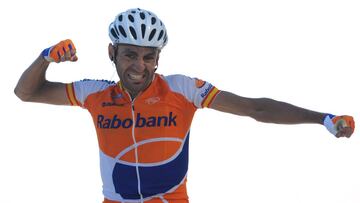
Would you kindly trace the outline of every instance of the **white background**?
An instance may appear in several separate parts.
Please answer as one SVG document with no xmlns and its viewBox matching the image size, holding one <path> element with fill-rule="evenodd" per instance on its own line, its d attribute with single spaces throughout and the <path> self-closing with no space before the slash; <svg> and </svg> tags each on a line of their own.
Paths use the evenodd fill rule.
<svg viewBox="0 0 360 203">
<path fill-rule="evenodd" d="M 196 1 L 192 0 L 172 1 L 165 0 L 157 1 L 124 0 L 110 1 L 69 1 L 12 0 L 0 2 L 1 47 L 0 74 L 2 81 L 1 89 L 0 180 L 0 202 L 6 203 L 27 202 L 47 203 L 80 202 L 98 203 L 102 201 L 97 142 L 94 128 L 89 114 L 81 108 L 24 103 L 14 96 L 13 90 L 22 72 L 27 68 L 43 49 L 69 37 L 73 40 L 78 50 L 79 62 L 51 65 L 47 76 L 49 80 L 67 82 L 85 78 L 118 80 L 107 54 L 107 46 L 110 41 L 107 34 L 108 25 L 118 13 L 129 8 L 138 7 L 150 10 L 157 14 L 168 27 L 169 42 L 161 54 L 159 72 L 165 74 L 179 73 L 208 80 L 219 88 L 247 97 L 268 97 L 322 112 L 353 115 L 356 119 L 360 117 L 359 102 L 360 28 L 360 7 L 357 0 L 313 0 L 291 1 L 287 0 L 217 1 Z M 190 161 L 188 179 L 188 192 L 192 203 L 212 202 L 259 203 L 360 203 L 359 133 L 355 132 L 351 139 L 336 139 L 321 125 L 276 125 L 259 123 L 249 118 L 239 117 L 210 110 L 199 110 L 193 121 L 190 145 Z"/>
</svg>

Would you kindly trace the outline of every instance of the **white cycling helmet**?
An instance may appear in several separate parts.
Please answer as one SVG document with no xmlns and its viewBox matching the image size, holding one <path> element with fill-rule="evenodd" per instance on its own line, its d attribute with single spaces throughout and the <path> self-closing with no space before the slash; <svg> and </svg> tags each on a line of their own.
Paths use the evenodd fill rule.
<svg viewBox="0 0 360 203">
<path fill-rule="evenodd" d="M 113 44 L 118 44 L 116 43 L 134 45 L 148 47 L 155 47 L 161 49 L 166 45 L 167 41 L 167 34 L 165 26 L 159 18 L 153 13 L 149 11 L 137 8 L 138 9 L 130 9 L 117 15 L 114 21 L 110 24 L 109 29 L 109 35 Z"/>
</svg>

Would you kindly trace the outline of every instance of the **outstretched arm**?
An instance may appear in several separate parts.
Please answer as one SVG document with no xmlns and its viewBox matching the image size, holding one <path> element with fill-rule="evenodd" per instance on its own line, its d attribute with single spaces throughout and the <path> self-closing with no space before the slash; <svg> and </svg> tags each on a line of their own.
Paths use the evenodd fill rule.
<svg viewBox="0 0 360 203">
<path fill-rule="evenodd" d="M 298 107 L 288 103 L 282 102 L 267 98 L 248 98 L 242 97 L 226 91 L 221 91 L 214 100 L 210 107 L 210 108 L 224 112 L 230 113 L 242 116 L 248 116 L 256 120 L 261 122 L 283 124 L 294 124 L 307 123 L 324 124 L 324 121 L 328 114 L 313 111 Z M 336 126 L 338 131 L 336 134 L 337 137 L 350 137 L 353 132 L 353 128 L 350 126 L 340 125 L 342 126 Z"/>
<path fill-rule="evenodd" d="M 14 92 L 21 100 L 29 102 L 35 102 L 52 104 L 63 105 L 71 105 L 67 98 L 66 91 L 66 87 L 64 83 L 54 82 L 47 81 L 45 75 L 51 61 L 52 62 L 75 61 L 77 60 L 75 47 L 70 40 L 65 40 L 54 46 L 44 50 L 40 56 L 31 64 L 29 68 L 25 70 L 18 82 L 17 86 L 15 88 Z"/>
</svg>

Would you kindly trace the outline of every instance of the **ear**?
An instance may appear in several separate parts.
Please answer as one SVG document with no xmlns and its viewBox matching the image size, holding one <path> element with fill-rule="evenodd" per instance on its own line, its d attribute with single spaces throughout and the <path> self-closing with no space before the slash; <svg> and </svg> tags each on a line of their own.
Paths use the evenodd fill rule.
<svg viewBox="0 0 360 203">
<path fill-rule="evenodd" d="M 115 49 L 112 43 L 109 43 L 108 48 L 108 52 L 110 60 L 113 61 L 115 60 Z"/>
</svg>

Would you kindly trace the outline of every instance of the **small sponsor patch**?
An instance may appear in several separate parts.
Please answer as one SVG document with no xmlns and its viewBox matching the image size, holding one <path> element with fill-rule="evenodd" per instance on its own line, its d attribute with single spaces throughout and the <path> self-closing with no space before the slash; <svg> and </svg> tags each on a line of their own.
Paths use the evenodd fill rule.
<svg viewBox="0 0 360 203">
<path fill-rule="evenodd" d="M 114 99 L 118 99 L 123 98 L 123 94 L 119 93 L 120 94 L 112 95 L 113 100 Z"/>
<path fill-rule="evenodd" d="M 150 105 L 153 104 L 158 103 L 156 102 L 160 101 L 160 98 L 158 97 L 152 97 L 147 99 L 146 98 L 145 103 L 146 103 Z"/>
</svg>

